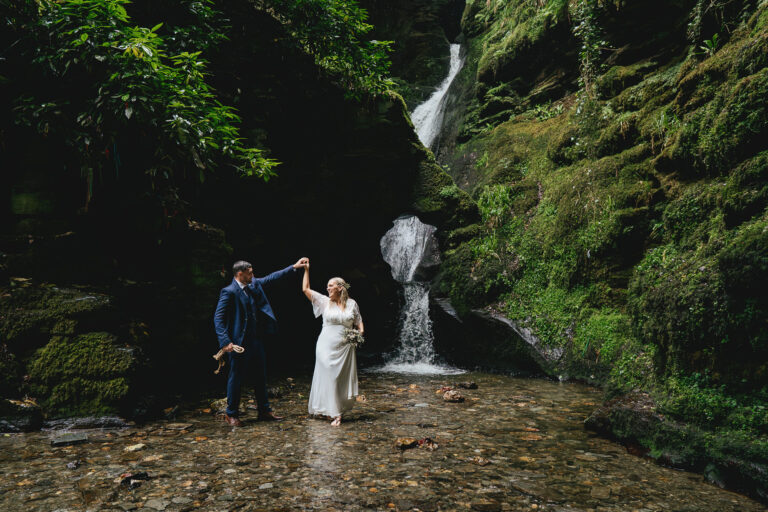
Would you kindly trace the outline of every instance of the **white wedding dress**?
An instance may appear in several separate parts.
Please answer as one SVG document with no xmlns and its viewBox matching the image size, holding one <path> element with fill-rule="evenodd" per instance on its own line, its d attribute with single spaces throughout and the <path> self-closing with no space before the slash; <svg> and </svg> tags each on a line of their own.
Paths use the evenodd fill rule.
<svg viewBox="0 0 768 512">
<path fill-rule="evenodd" d="M 355 402 L 355 398 L 358 394 L 358 385 L 355 347 L 345 342 L 343 338 L 345 328 L 351 328 L 361 321 L 358 305 L 353 299 L 348 299 L 344 311 L 330 300 L 328 296 L 312 291 L 311 296 L 315 317 L 323 316 L 323 326 L 316 345 L 316 360 L 308 406 L 309 414 L 336 417 L 350 410 Z"/>
</svg>

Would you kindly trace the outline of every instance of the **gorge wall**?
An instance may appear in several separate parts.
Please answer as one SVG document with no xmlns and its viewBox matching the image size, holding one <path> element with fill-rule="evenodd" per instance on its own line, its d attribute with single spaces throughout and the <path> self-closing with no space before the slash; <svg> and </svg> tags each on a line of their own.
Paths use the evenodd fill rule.
<svg viewBox="0 0 768 512">
<path fill-rule="evenodd" d="M 461 188 L 477 201 L 483 221 L 453 233 L 443 246 L 446 258 L 437 285 L 464 321 L 442 332 L 461 333 L 441 351 L 464 359 L 475 352 L 478 363 L 509 369 L 523 337 L 538 348 L 532 352 L 554 354 L 540 365 L 551 376 L 580 379 L 604 385 L 611 405 L 589 423 L 594 429 L 645 447 L 648 454 L 667 463 L 706 472 L 711 480 L 765 497 L 768 420 L 767 402 L 768 306 L 764 292 L 768 283 L 768 198 L 766 185 L 768 5 L 764 1 L 716 2 L 476 1 L 467 1 L 461 22 L 467 62 L 453 86 L 438 158 Z"/>
</svg>

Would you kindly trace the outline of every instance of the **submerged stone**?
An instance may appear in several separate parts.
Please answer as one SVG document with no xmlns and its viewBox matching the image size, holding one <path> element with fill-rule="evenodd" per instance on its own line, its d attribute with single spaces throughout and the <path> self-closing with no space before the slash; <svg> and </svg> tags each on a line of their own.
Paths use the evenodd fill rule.
<svg viewBox="0 0 768 512">
<path fill-rule="evenodd" d="M 50 445 L 56 447 L 66 446 L 80 444 L 87 442 L 88 438 L 87 434 L 83 433 L 67 433 L 58 436 L 50 441 Z"/>
</svg>

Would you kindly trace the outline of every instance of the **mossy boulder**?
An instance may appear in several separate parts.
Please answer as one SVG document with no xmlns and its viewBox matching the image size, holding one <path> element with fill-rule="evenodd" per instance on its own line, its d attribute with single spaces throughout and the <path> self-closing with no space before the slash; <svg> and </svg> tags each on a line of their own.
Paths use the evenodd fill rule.
<svg viewBox="0 0 768 512">
<path fill-rule="evenodd" d="M 125 404 L 130 392 L 131 371 L 136 367 L 138 354 L 134 348 L 120 344 L 114 335 L 104 332 L 93 332 L 72 337 L 54 336 L 46 346 L 36 351 L 29 363 L 30 390 L 37 398 L 50 417 L 99 415 L 120 412 Z"/>
<path fill-rule="evenodd" d="M 702 428 L 675 421 L 667 417 L 653 398 L 647 393 L 633 392 L 608 401 L 594 411 L 585 421 L 586 428 L 628 444 L 646 447 L 646 454 L 664 464 L 677 468 L 702 472 L 710 482 L 743 492 L 764 501 L 768 498 L 768 440 L 763 436 L 756 438 L 735 430 Z"/>
<path fill-rule="evenodd" d="M 94 325 L 108 325 L 113 318 L 114 310 L 110 296 L 98 292 L 68 288 L 62 288 L 52 285 L 38 285 L 27 279 L 18 281 L 19 285 L 6 291 L 0 303 L 0 339 L 11 353 L 25 354 L 34 350 L 48 341 L 51 334 L 72 334 L 78 322 Z"/>
</svg>

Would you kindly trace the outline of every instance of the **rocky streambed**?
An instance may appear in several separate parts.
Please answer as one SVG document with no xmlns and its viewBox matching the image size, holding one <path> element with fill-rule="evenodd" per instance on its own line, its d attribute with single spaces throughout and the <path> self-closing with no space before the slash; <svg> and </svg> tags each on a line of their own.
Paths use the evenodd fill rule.
<svg viewBox="0 0 768 512">
<path fill-rule="evenodd" d="M 0 511 L 135 510 L 502 510 L 741 511 L 764 510 L 763 505 L 706 483 L 701 475 L 668 469 L 631 454 L 624 447 L 584 431 L 583 422 L 600 400 L 600 391 L 578 384 L 480 374 L 450 377 L 362 374 L 360 387 L 365 397 L 339 428 L 330 427 L 328 421 L 306 417 L 309 378 L 277 382 L 285 391 L 273 404 L 287 419 L 277 423 L 256 423 L 254 411 L 245 417 L 245 427 L 233 429 L 224 425 L 208 402 L 184 409 L 173 419 L 122 429 L 77 431 L 70 446 L 52 446 L 52 441 L 61 440 L 62 430 L 0 435 Z M 444 401 L 445 387 L 453 387 L 456 380 L 476 382 L 477 389 L 459 389 L 463 402 Z"/>
</svg>

